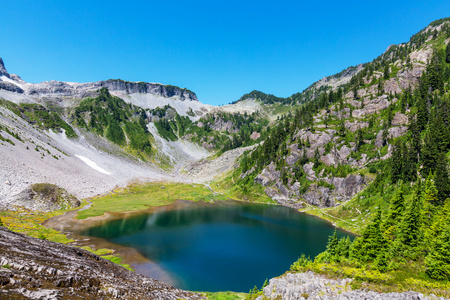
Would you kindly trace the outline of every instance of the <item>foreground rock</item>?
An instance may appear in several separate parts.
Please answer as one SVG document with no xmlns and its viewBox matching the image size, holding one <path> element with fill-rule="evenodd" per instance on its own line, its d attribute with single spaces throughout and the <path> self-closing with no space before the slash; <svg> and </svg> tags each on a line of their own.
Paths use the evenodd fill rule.
<svg viewBox="0 0 450 300">
<path fill-rule="evenodd" d="M 81 249 L 30 237 L 10 231 L 4 227 L 0 227 L 0 299 L 124 299 L 201 299 L 200 295 L 180 290 L 161 282 L 127 270 L 111 262 L 89 252 Z"/>
<path fill-rule="evenodd" d="M 352 290 L 348 284 L 353 279 L 329 279 L 311 272 L 303 273 L 289 273 L 278 278 L 271 279 L 268 284 L 263 290 L 265 298 L 261 296 L 257 298 L 258 300 L 269 299 L 286 300 L 309 299 L 319 299 L 323 300 L 328 299 L 353 299 L 357 300 L 374 299 L 385 300 L 396 299 L 400 300 L 439 299 L 446 299 L 443 298 L 428 296 L 415 292 L 393 293 L 379 293 L 371 291 Z"/>
</svg>

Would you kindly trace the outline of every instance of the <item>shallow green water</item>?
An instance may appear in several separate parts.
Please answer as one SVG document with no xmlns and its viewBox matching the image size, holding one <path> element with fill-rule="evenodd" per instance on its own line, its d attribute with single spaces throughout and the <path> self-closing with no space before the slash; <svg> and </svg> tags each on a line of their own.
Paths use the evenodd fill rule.
<svg viewBox="0 0 450 300">
<path fill-rule="evenodd" d="M 320 219 L 300 213 L 288 208 L 261 204 L 227 203 L 203 206 L 195 205 L 189 208 L 158 212 L 112 221 L 102 226 L 90 228 L 83 235 L 100 237 L 117 244 L 133 247 L 154 262 L 172 278 L 172 284 L 180 288 L 195 291 L 227 291 L 248 292 L 255 284 L 260 288 L 265 279 L 280 275 L 289 269 L 290 265 L 303 253 L 312 257 L 325 250 L 328 238 L 334 231 L 334 227 Z M 140 265 L 136 271 L 155 277 L 161 277 L 154 270 L 154 264 Z M 338 230 L 338 235 L 342 236 L 346 234 Z"/>
</svg>

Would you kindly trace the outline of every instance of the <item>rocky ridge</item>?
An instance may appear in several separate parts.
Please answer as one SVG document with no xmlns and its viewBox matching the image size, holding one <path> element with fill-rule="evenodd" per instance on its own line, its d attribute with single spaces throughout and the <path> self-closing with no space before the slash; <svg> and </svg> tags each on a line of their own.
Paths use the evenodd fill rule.
<svg viewBox="0 0 450 300">
<path fill-rule="evenodd" d="M 189 100 L 192 101 L 198 101 L 196 94 L 192 91 L 174 86 L 156 83 L 138 82 L 132 82 L 116 79 L 86 83 L 79 83 L 56 81 L 55 80 L 42 82 L 37 84 L 30 83 L 26 83 L 16 75 L 10 75 L 7 71 L 1 58 L 0 59 L 0 76 L 6 76 L 0 79 L 0 89 L 9 90 L 7 91 L 22 93 L 37 99 L 48 98 L 55 98 L 68 97 L 80 99 L 87 97 L 94 97 L 98 95 L 97 90 L 103 87 L 108 88 L 112 92 L 116 91 L 128 94 L 149 94 L 165 98 L 174 98 L 181 101 Z"/>
</svg>

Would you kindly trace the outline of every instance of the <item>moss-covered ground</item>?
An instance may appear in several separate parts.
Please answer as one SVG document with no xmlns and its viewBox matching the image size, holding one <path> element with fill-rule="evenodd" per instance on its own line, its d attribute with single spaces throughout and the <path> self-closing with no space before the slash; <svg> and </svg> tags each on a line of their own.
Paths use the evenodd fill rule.
<svg viewBox="0 0 450 300">
<path fill-rule="evenodd" d="M 229 198 L 224 195 L 214 192 L 204 185 L 198 184 L 168 183 L 149 183 L 145 184 L 137 183 L 124 188 L 115 190 L 109 194 L 97 197 L 91 199 L 92 204 L 90 209 L 78 212 L 77 218 L 81 220 L 91 217 L 101 216 L 106 212 L 124 212 L 144 210 L 153 207 L 173 204 L 177 200 L 203 201 L 208 202 L 219 200 L 226 200 Z"/>
</svg>

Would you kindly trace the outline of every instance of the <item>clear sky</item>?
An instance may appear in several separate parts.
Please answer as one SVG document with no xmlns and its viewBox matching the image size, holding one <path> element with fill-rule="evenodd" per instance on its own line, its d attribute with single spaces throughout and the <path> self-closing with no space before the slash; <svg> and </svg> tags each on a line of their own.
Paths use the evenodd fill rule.
<svg viewBox="0 0 450 300">
<path fill-rule="evenodd" d="M 181 1 L 164 0 L 154 1 L 60 1 L 38 0 L 8 1 L 0 1 L 0 54 L 9 72 L 20 75 L 27 82 L 38 82 L 52 80 L 86 82 L 119 78 L 131 81 L 157 82 L 185 87 L 194 91 L 201 102 L 215 105 L 226 104 L 255 89 L 282 97 L 301 91 L 320 78 L 336 73 L 349 66 L 369 61 L 383 52 L 389 45 L 408 41 L 409 37 L 436 19 L 450 17 L 450 0 L 398 1 L 300 1 L 201 0 Z"/>
</svg>

